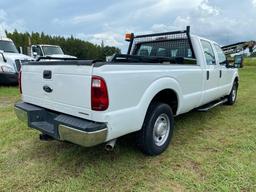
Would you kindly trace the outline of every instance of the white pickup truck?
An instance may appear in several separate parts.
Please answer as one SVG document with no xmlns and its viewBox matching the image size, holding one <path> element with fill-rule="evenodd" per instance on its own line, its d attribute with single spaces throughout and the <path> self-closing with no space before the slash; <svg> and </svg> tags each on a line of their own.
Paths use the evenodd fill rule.
<svg viewBox="0 0 256 192">
<path fill-rule="evenodd" d="M 43 57 L 60 58 L 71 58 L 73 59 L 77 57 L 65 54 L 64 53 L 61 47 L 57 45 L 41 44 L 31 45 L 31 55 L 36 59 L 40 58 L 38 57 Z"/>
<path fill-rule="evenodd" d="M 223 52 L 217 43 L 201 37 L 190 35 L 188 26 L 188 30 L 164 33 L 135 36 L 131 33 L 125 37 L 130 41 L 128 54 L 115 54 L 110 61 L 104 62 L 88 60 L 44 61 L 25 63 L 20 74 L 20 88 L 23 100 L 15 104 L 15 110 L 18 118 L 26 122 L 29 127 L 40 130 L 42 139 L 51 138 L 70 142 L 84 146 L 91 146 L 107 142 L 107 147 L 112 148 L 117 138 L 136 131 L 136 141 L 139 147 L 147 155 L 158 155 L 166 149 L 171 139 L 174 127 L 174 117 L 195 109 L 205 111 L 216 105 L 224 103 L 231 105 L 236 101 L 239 77 L 237 68 L 229 65 Z"/>
</svg>

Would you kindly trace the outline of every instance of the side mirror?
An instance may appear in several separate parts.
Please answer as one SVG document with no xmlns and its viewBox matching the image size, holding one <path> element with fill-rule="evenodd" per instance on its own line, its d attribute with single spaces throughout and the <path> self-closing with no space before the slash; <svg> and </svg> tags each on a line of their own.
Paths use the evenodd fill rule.
<svg viewBox="0 0 256 192">
<path fill-rule="evenodd" d="M 230 63 L 228 59 L 223 62 L 219 64 L 222 65 L 223 65 L 227 67 L 228 69 L 230 65 Z"/>
<path fill-rule="evenodd" d="M 243 55 L 235 55 L 234 60 L 234 67 L 237 68 L 243 68 Z"/>
</svg>

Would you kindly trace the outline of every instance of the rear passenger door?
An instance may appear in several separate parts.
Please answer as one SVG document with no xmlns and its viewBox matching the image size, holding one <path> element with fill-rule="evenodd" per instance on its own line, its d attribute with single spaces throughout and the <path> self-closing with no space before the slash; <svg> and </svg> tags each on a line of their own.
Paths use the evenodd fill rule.
<svg viewBox="0 0 256 192">
<path fill-rule="evenodd" d="M 216 59 L 212 45 L 209 41 L 202 39 L 201 40 L 201 44 L 203 51 L 205 63 L 206 63 L 205 68 L 204 91 L 202 104 L 205 104 L 217 99 L 220 95 L 218 89 L 220 76 L 219 78 L 219 66 L 217 62 L 216 63 Z"/>
</svg>

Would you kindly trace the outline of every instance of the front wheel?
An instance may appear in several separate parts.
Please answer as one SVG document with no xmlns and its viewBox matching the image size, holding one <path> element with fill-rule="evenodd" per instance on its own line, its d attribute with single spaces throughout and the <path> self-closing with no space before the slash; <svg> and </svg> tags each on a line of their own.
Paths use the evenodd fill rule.
<svg viewBox="0 0 256 192">
<path fill-rule="evenodd" d="M 233 105 L 236 101 L 237 97 L 238 83 L 236 80 L 233 85 L 232 89 L 230 93 L 227 97 L 228 100 L 227 100 L 226 104 L 229 105 Z"/>
<path fill-rule="evenodd" d="M 169 105 L 162 103 L 155 103 L 151 104 L 146 115 L 142 129 L 139 132 L 137 136 L 137 142 L 139 147 L 142 151 L 144 153 L 148 155 L 158 155 L 165 151 L 169 144 L 173 133 L 174 125 L 173 114 L 171 109 Z"/>
</svg>

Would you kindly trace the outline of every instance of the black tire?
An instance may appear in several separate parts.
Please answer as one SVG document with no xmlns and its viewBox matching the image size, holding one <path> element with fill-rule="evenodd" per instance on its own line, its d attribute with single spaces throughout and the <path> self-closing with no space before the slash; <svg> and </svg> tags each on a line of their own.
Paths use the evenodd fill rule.
<svg viewBox="0 0 256 192">
<path fill-rule="evenodd" d="M 162 103 L 157 102 L 151 104 L 148 110 L 141 130 L 138 132 L 137 137 L 137 142 L 138 146 L 144 154 L 153 156 L 158 155 L 165 151 L 167 148 L 171 140 L 173 133 L 174 126 L 174 122 L 172 110 L 169 105 Z M 163 134 L 162 138 L 161 139 L 161 134 Z"/>
<path fill-rule="evenodd" d="M 236 101 L 237 97 L 238 83 L 236 80 L 233 84 L 233 86 L 230 93 L 227 97 L 228 101 L 225 103 L 228 105 L 233 105 Z"/>
</svg>

